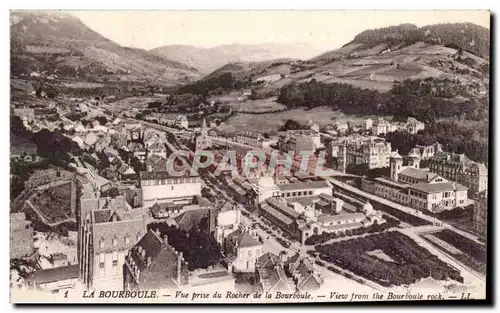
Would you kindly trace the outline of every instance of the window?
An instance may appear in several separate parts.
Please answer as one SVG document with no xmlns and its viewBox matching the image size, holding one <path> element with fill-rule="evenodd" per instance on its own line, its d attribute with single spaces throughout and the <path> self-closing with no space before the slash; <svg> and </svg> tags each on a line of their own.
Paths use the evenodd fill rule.
<svg viewBox="0 0 500 313">
<path fill-rule="evenodd" d="M 309 195 L 312 195 L 313 193 L 312 189 L 310 192 L 309 190 Z"/>
<path fill-rule="evenodd" d="M 114 248 L 115 247 L 118 245 L 118 241 L 116 237 L 115 236 L 112 240 L 112 244 Z"/>
<path fill-rule="evenodd" d="M 99 256 L 99 270 L 100 274 L 104 274 L 105 270 L 105 254 L 103 253 L 102 252 Z"/>
<path fill-rule="evenodd" d="M 113 267 L 117 267 L 118 265 L 118 252 L 114 251 L 116 252 L 113 252 L 112 257 L 112 263 Z"/>
<path fill-rule="evenodd" d="M 100 249 L 104 249 L 105 247 L 105 245 L 104 238 L 101 238 L 99 242 L 99 245 Z"/>
<path fill-rule="evenodd" d="M 252 252 L 250 249 L 248 252 L 248 257 L 252 257 Z"/>
<path fill-rule="evenodd" d="M 124 242 L 125 240 L 125 244 L 128 244 L 126 245 L 130 244 L 130 237 L 128 233 L 125 237 Z"/>
</svg>

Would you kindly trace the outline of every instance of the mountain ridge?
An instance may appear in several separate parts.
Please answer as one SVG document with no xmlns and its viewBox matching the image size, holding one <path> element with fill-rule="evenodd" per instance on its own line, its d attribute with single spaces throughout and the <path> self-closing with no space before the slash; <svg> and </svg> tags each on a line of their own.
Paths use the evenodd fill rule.
<svg viewBox="0 0 500 313">
<path fill-rule="evenodd" d="M 166 58 L 152 54 L 142 49 L 124 47 L 104 37 L 88 27 L 76 17 L 64 12 L 32 12 L 23 11 L 19 12 L 11 12 L 11 75 L 28 74 L 35 71 L 45 72 L 71 78 L 90 78 L 99 80 L 134 81 L 152 81 L 167 85 L 181 85 L 198 79 L 202 76 L 196 69 Z"/>
<path fill-rule="evenodd" d="M 198 69 L 203 73 L 207 74 L 228 63 L 241 62 L 258 62 L 287 57 L 294 59 L 309 58 L 321 53 L 321 50 L 312 47 L 303 43 L 285 43 L 281 44 L 275 43 L 263 43 L 259 44 L 226 44 L 217 46 L 210 48 L 205 48 L 187 45 L 167 45 L 149 50 L 150 52 L 188 65 Z"/>
</svg>

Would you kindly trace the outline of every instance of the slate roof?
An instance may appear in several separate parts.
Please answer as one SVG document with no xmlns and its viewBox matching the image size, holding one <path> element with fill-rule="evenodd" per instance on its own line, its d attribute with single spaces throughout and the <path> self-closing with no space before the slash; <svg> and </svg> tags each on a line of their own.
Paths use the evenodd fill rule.
<svg viewBox="0 0 500 313">
<path fill-rule="evenodd" d="M 59 281 L 78 278 L 79 264 L 69 265 L 69 266 L 53 268 L 36 271 L 34 272 L 32 277 L 30 278 L 34 283 L 39 284 L 49 283 Z"/>
<path fill-rule="evenodd" d="M 154 231 L 150 229 L 137 243 L 131 250 L 131 256 L 137 266 L 142 270 L 147 267 L 147 258 L 150 257 L 153 259 L 158 255 L 162 248 L 162 246 L 165 246 L 162 239 L 156 235 Z M 139 245 L 146 251 L 144 259 L 141 256 L 138 249 Z"/>
<path fill-rule="evenodd" d="M 281 191 L 289 191 L 296 190 L 311 189 L 322 188 L 331 187 L 331 185 L 327 182 L 323 180 L 319 181 L 303 182 L 295 182 L 287 184 L 280 185 L 278 186 Z"/>
<path fill-rule="evenodd" d="M 454 182 L 444 182 L 442 183 L 420 183 L 413 185 L 412 185 L 408 188 L 411 189 L 419 191 L 430 194 L 435 193 L 450 191 L 460 191 L 467 190 L 468 188 L 458 183 Z"/>
<path fill-rule="evenodd" d="M 301 215 L 291 207 L 279 200 L 274 198 L 270 198 L 265 201 L 269 204 L 269 206 L 276 210 L 280 211 L 281 213 L 292 217 L 293 218 L 297 218 Z"/>
<path fill-rule="evenodd" d="M 258 261 L 258 267 L 261 268 L 274 268 L 276 264 L 278 264 L 280 260 L 278 256 L 272 253 L 268 252 L 258 258 L 257 263 Z"/>
<path fill-rule="evenodd" d="M 408 167 L 404 169 L 398 174 L 410 177 L 416 179 L 420 181 L 424 181 L 429 182 L 439 176 L 438 174 L 426 171 L 419 169 Z"/>
<path fill-rule="evenodd" d="M 145 180 L 162 180 L 171 178 L 192 177 L 198 177 L 198 175 L 191 175 L 190 172 L 192 171 L 185 171 L 185 175 L 181 176 L 173 176 L 167 171 L 144 171 L 140 172 L 140 178 L 142 181 Z"/>
<path fill-rule="evenodd" d="M 198 225 L 204 217 L 208 217 L 210 212 L 209 213 L 209 209 L 200 209 L 196 210 L 189 210 L 175 217 L 174 219 L 176 222 L 180 229 L 188 231 L 196 225 Z"/>
<path fill-rule="evenodd" d="M 333 215 L 329 215 L 323 214 L 318 217 L 318 221 L 320 221 L 324 223 L 336 222 L 341 221 L 347 221 L 355 219 L 365 218 L 365 214 L 361 213 L 346 213 L 344 214 Z"/>
<path fill-rule="evenodd" d="M 289 217 L 278 211 L 272 207 L 265 203 L 261 204 L 261 209 L 267 212 L 273 216 L 277 219 L 288 225 L 293 223 L 293 220 L 289 218 Z"/>
<path fill-rule="evenodd" d="M 249 247 L 260 246 L 263 244 L 260 242 L 255 238 L 247 232 L 240 230 L 242 229 L 237 229 L 232 233 L 228 236 L 235 242 L 238 243 L 238 247 L 243 247 L 241 248 Z"/>
<path fill-rule="evenodd" d="M 93 233 L 92 233 L 94 245 L 94 252 L 97 253 L 113 251 L 130 249 L 146 231 L 146 228 L 143 219 L 135 219 L 131 220 L 125 220 L 114 222 L 107 222 L 97 223 L 93 225 Z M 101 249 L 100 240 L 104 240 L 104 247 Z M 113 238 L 116 239 L 116 246 L 113 246 Z M 125 239 L 128 235 L 129 243 L 127 244 Z"/>
</svg>

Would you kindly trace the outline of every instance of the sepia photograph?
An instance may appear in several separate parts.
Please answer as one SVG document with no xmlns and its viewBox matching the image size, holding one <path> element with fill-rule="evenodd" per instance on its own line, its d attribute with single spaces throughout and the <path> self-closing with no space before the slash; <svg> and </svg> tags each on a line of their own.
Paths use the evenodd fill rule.
<svg viewBox="0 0 500 313">
<path fill-rule="evenodd" d="M 474 303 L 486 301 L 491 277 L 487 275 L 488 244 L 489 172 L 491 12 L 484 10 L 384 11 L 285 10 L 265 11 L 115 11 L 111 10 L 63 11 L 10 10 L 10 22 L 10 258 L 10 302 L 14 304 L 37 303 L 64 304 L 153 303 L 157 304 L 228 303 L 258 304 L 263 303 Z"/>
</svg>

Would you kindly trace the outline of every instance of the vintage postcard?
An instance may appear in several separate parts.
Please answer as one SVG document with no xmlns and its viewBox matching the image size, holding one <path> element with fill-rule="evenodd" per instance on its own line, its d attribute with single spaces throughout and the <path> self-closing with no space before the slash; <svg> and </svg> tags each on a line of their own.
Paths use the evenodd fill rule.
<svg viewBox="0 0 500 313">
<path fill-rule="evenodd" d="M 337 303 L 344 302 L 487 301 L 487 237 L 490 77 L 490 11 L 10 11 L 10 290 L 12 303 Z"/>
</svg>

